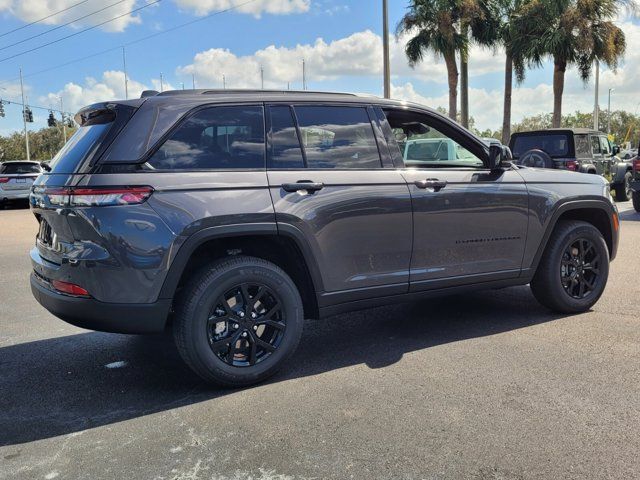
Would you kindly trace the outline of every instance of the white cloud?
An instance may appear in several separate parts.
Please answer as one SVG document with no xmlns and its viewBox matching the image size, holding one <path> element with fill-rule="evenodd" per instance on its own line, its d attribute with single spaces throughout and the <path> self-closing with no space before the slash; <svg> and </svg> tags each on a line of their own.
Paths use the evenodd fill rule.
<svg viewBox="0 0 640 480">
<path fill-rule="evenodd" d="M 44 20 L 40 23 L 47 25 L 58 25 L 67 23 L 101 9 L 114 2 L 104 3 L 87 2 L 71 8 L 70 7 L 79 2 L 76 0 L 0 0 L 0 12 L 8 12 L 24 22 L 33 22 L 60 11 L 69 8 L 70 9 Z M 126 0 L 122 2 L 72 24 L 76 27 L 85 27 L 95 25 L 118 16 L 123 16 L 100 27 L 103 31 L 114 32 L 124 31 L 130 24 L 137 24 L 142 21 L 138 15 L 123 15 L 136 8 L 136 0 Z"/>
<path fill-rule="evenodd" d="M 236 7 L 234 11 L 241 13 L 250 14 L 259 17 L 264 13 L 276 15 L 290 14 L 308 12 L 310 5 L 310 0 L 258 0 L 246 3 L 246 0 L 174 0 L 179 7 L 193 12 L 197 15 L 203 16 L 218 11 Z"/>
<path fill-rule="evenodd" d="M 100 80 L 90 77 L 86 78 L 83 85 L 72 82 L 67 83 L 62 90 L 50 93 L 40 99 L 40 102 L 46 105 L 58 105 L 60 96 L 63 99 L 65 111 L 74 112 L 87 105 L 94 103 L 125 98 L 124 72 L 120 71 L 105 71 Z M 128 98 L 138 98 L 143 90 L 160 88 L 160 79 L 150 79 L 151 87 L 128 77 Z M 173 89 L 174 87 L 165 81 L 164 86 L 165 90 Z"/>
</svg>

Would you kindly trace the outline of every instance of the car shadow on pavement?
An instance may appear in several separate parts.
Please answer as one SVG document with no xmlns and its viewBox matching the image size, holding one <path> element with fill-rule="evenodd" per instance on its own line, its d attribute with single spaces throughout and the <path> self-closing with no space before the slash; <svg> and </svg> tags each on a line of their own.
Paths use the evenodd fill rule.
<svg viewBox="0 0 640 480">
<path fill-rule="evenodd" d="M 206 385 L 182 363 L 169 335 L 131 336 L 90 332 L 7 346 L 0 349 L 0 445 L 13 445 L 71 433 L 234 394 L 236 390 L 224 390 Z M 282 372 L 267 383 L 275 383 L 318 374 L 363 363 L 372 368 L 382 368 L 400 361 L 405 354 L 438 345 L 507 332 L 558 319 L 535 301 L 526 286 L 379 308 L 308 322 L 299 348 Z"/>
</svg>

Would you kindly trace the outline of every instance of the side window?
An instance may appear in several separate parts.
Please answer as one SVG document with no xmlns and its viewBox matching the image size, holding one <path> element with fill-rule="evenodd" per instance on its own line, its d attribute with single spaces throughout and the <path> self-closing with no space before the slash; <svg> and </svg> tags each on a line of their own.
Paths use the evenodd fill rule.
<svg viewBox="0 0 640 480">
<path fill-rule="evenodd" d="M 438 125 L 439 129 L 435 126 L 438 122 L 426 115 L 405 110 L 384 110 L 394 135 L 395 142 L 399 148 L 405 167 L 425 168 L 438 167 L 463 167 L 484 168 L 484 163 L 482 158 L 466 148 L 445 132 L 446 126 Z"/>
<path fill-rule="evenodd" d="M 597 136 L 593 136 L 591 137 L 592 149 L 592 154 L 597 155 L 601 153 L 601 150 L 599 138 Z"/>
<path fill-rule="evenodd" d="M 177 128 L 147 163 L 151 168 L 164 170 L 197 169 L 265 169 L 264 152 L 264 132 L 263 109 L 257 106 L 230 106 L 228 107 L 212 107 L 196 112 Z"/>
<path fill-rule="evenodd" d="M 270 122 L 270 153 L 268 163 L 268 168 L 273 169 L 295 169 L 304 168 L 304 162 L 301 147 L 290 106 L 273 106 L 269 108 Z"/>
<path fill-rule="evenodd" d="M 574 137 L 576 158 L 590 157 L 591 153 L 588 136 L 586 135 L 575 135 Z"/>
<path fill-rule="evenodd" d="M 603 155 L 611 155 L 611 148 L 608 139 L 605 137 L 600 137 L 601 147 Z"/>
<path fill-rule="evenodd" d="M 381 161 L 372 126 L 366 108 L 362 107 L 320 106 L 296 106 L 295 110 L 298 121 L 308 168 L 371 169 L 382 168 Z"/>
</svg>

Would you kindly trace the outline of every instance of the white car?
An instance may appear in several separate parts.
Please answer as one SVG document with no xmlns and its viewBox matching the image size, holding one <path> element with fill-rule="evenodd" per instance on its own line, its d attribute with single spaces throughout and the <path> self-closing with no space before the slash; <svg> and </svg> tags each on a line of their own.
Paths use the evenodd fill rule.
<svg viewBox="0 0 640 480">
<path fill-rule="evenodd" d="M 447 162 L 454 167 L 457 161 L 465 161 L 466 166 L 470 160 L 478 159 L 472 153 L 454 141 L 448 138 L 420 138 L 407 141 L 404 148 L 404 155 L 405 165 L 418 167 L 428 164 Z"/>
<path fill-rule="evenodd" d="M 0 164 L 0 202 L 5 203 L 12 200 L 28 199 L 33 182 L 44 170 L 40 163 L 35 161 L 11 161 Z"/>
</svg>

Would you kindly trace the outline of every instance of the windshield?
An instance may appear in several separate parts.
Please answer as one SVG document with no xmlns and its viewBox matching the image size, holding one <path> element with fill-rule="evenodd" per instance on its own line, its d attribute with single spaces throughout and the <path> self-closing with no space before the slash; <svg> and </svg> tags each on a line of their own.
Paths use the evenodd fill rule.
<svg viewBox="0 0 640 480">
<path fill-rule="evenodd" d="M 10 162 L 3 164 L 0 168 L 0 173 L 9 175 L 12 174 L 39 174 L 42 170 L 39 164 L 31 163 Z"/>
<path fill-rule="evenodd" d="M 95 152 L 113 124 L 112 122 L 110 123 L 97 124 L 89 126 L 80 127 L 53 159 L 50 163 L 52 173 L 75 173 L 83 161 Z"/>
<path fill-rule="evenodd" d="M 518 135 L 514 138 L 512 151 L 515 158 L 518 158 L 527 152 L 534 149 L 542 150 L 552 157 L 563 157 L 569 155 L 569 135 L 562 133 L 555 134 L 542 133 L 531 135 Z"/>
</svg>

